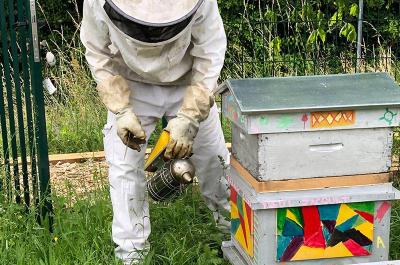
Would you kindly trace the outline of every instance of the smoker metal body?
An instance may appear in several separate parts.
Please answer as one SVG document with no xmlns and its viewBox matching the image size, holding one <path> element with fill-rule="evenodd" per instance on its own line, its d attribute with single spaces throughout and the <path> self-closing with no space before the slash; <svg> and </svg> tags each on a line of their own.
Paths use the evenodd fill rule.
<svg viewBox="0 0 400 265">
<path fill-rule="evenodd" d="M 193 164 L 190 159 L 175 159 L 167 162 L 163 164 L 161 168 L 157 170 L 154 174 L 147 182 L 147 187 L 148 193 L 153 200 L 158 201 L 165 201 L 176 197 L 192 182 L 195 175 L 195 169 Z"/>
</svg>

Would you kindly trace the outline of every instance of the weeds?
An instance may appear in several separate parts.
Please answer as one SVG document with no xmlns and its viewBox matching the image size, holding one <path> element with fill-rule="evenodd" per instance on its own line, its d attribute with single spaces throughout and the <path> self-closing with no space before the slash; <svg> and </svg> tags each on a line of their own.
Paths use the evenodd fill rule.
<svg viewBox="0 0 400 265">
<path fill-rule="evenodd" d="M 57 195 L 53 197 L 55 209 L 54 215 L 55 221 L 53 234 L 36 223 L 34 213 L 24 214 L 24 209 L 16 205 L 6 206 L 0 204 L 0 245 L 1 249 L 0 264 L 32 265 L 41 264 L 51 265 L 78 264 L 121 264 L 114 257 L 114 244 L 111 238 L 111 232 L 112 210 L 107 188 L 104 184 L 101 188 L 84 196 L 75 196 L 69 192 L 66 196 Z M 202 201 L 196 186 L 172 204 L 151 204 L 150 211 L 152 218 L 151 251 L 145 260 L 143 264 L 217 265 L 226 264 L 218 255 L 218 250 L 224 237 L 216 228 L 211 213 Z"/>
</svg>

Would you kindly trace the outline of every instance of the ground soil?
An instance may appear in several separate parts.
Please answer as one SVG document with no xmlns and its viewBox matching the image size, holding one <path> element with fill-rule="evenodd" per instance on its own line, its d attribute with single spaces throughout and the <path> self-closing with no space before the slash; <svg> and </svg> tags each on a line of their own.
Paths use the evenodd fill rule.
<svg viewBox="0 0 400 265">
<path fill-rule="evenodd" d="M 59 162 L 56 164 L 50 165 L 51 178 L 52 190 L 57 194 L 65 195 L 72 191 L 77 195 L 81 195 L 99 188 L 108 184 L 107 173 L 108 166 L 105 160 L 88 160 L 80 163 L 65 163 Z"/>
</svg>

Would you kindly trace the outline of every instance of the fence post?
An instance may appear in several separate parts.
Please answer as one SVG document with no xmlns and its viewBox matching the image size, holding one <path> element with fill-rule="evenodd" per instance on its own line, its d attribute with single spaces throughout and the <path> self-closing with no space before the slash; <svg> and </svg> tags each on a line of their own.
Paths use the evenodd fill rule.
<svg viewBox="0 0 400 265">
<path fill-rule="evenodd" d="M 42 77 L 40 57 L 39 39 L 38 34 L 36 10 L 36 4 L 35 0 L 29 0 L 29 7 L 28 11 L 30 19 L 30 28 L 31 46 L 32 48 L 30 60 L 31 70 L 31 77 L 33 98 L 36 109 L 34 113 L 35 117 L 36 133 L 36 145 L 38 162 L 39 184 L 39 193 L 41 210 L 40 215 L 43 217 L 48 216 L 50 230 L 52 231 L 52 225 L 53 221 L 52 216 L 52 204 L 50 196 L 51 192 L 49 167 L 48 148 L 45 112 L 44 99 L 42 81 Z"/>
<path fill-rule="evenodd" d="M 356 72 L 360 72 L 361 54 L 362 36 L 363 18 L 363 14 L 364 4 L 363 0 L 359 0 L 359 6 L 358 25 L 357 44 L 357 49 Z"/>
</svg>

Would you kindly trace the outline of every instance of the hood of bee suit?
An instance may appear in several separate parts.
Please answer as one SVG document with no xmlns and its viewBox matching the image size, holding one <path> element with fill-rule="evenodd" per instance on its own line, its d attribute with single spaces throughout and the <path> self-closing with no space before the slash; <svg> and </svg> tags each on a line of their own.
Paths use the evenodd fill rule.
<svg viewBox="0 0 400 265">
<path fill-rule="evenodd" d="M 167 41 L 175 37 L 189 25 L 198 9 L 205 0 L 105 0 L 104 9 L 113 24 L 120 30 L 130 37 L 141 42 L 153 44 Z"/>
</svg>

